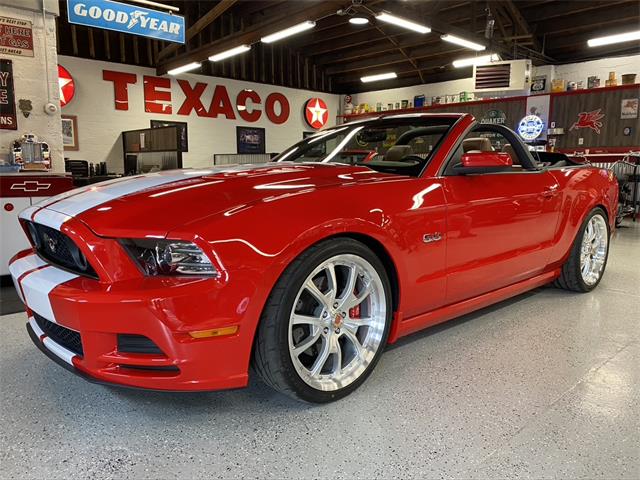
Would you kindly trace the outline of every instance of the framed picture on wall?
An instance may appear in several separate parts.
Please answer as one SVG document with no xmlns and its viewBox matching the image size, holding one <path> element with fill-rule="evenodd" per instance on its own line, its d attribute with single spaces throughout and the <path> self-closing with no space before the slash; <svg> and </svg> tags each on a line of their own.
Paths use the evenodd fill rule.
<svg viewBox="0 0 640 480">
<path fill-rule="evenodd" d="M 185 122 L 181 122 L 158 120 L 150 120 L 150 128 L 157 128 L 173 126 L 177 127 L 180 133 L 180 150 L 183 152 L 188 152 L 188 124 Z"/>
<path fill-rule="evenodd" d="M 78 135 L 77 118 L 76 116 L 66 115 L 61 116 L 62 125 L 63 149 L 69 151 L 77 151 L 79 147 Z"/>
<path fill-rule="evenodd" d="M 265 150 L 266 136 L 264 128 L 250 127 L 236 127 L 237 143 L 237 154 L 264 154 Z"/>
</svg>

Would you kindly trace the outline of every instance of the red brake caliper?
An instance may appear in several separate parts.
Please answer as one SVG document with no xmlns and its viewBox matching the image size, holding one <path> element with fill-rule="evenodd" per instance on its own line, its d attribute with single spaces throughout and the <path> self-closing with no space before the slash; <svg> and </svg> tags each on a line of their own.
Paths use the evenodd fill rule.
<svg viewBox="0 0 640 480">
<path fill-rule="evenodd" d="M 353 319 L 355 318 L 356 319 L 360 318 L 361 313 L 360 312 L 360 305 L 357 305 L 357 306 L 350 309 L 349 312 L 349 317 Z"/>
</svg>

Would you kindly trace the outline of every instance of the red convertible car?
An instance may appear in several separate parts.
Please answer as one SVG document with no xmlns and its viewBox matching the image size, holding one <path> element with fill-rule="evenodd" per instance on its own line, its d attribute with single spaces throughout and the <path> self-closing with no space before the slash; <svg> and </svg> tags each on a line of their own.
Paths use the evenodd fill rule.
<svg viewBox="0 0 640 480">
<path fill-rule="evenodd" d="M 531 153 L 512 131 L 500 125 L 484 125 L 465 114 L 409 114 L 384 116 L 320 131 L 282 152 L 273 162 L 261 165 L 169 171 L 124 178 L 68 192 L 25 210 L 19 217 L 33 247 L 14 256 L 9 266 L 17 289 L 28 310 L 27 330 L 35 344 L 49 357 L 90 381 L 159 390 L 213 390 L 247 386 L 250 366 L 269 386 L 307 402 L 327 402 L 348 395 L 370 375 L 386 345 L 405 335 L 546 284 L 580 292 L 591 291 L 603 277 L 617 204 L 617 183 L 609 171 Z M 341 153 L 367 150 L 367 162 Z"/>
</svg>

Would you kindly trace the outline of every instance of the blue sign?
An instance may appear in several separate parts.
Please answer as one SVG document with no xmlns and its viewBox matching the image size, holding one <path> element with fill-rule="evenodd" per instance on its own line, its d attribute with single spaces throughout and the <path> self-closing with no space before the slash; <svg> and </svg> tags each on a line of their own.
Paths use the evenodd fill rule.
<svg viewBox="0 0 640 480">
<path fill-rule="evenodd" d="M 185 22 L 184 17 L 146 8 L 134 6 L 109 0 L 67 0 L 68 19 L 69 23 L 143 36 L 171 42 L 185 43 Z"/>
<path fill-rule="evenodd" d="M 526 141 L 532 141 L 540 136 L 544 128 L 544 123 L 541 118 L 536 115 L 527 115 L 520 121 L 517 130 L 520 136 Z"/>
</svg>

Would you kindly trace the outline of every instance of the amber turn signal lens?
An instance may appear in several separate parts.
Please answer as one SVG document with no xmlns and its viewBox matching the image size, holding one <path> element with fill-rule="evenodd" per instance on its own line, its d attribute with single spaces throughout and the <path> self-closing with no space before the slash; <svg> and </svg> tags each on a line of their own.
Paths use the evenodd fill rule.
<svg viewBox="0 0 640 480">
<path fill-rule="evenodd" d="M 238 332 L 239 326 L 229 326 L 215 329 L 189 332 L 189 335 L 193 338 L 204 338 L 224 336 L 232 335 Z"/>
</svg>

